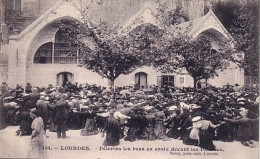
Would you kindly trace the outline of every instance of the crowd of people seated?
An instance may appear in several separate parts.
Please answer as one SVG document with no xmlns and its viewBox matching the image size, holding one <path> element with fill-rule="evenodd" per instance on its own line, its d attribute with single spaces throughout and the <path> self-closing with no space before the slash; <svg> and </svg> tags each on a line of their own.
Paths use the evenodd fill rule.
<svg viewBox="0 0 260 159">
<path fill-rule="evenodd" d="M 174 140 L 182 140 L 184 144 L 191 145 L 196 145 L 209 150 L 215 150 L 216 148 L 212 141 L 217 140 L 225 142 L 240 141 L 243 145 L 254 147 L 257 140 L 258 142 L 259 102 L 259 95 L 258 88 L 252 88 L 241 91 L 235 91 L 231 86 L 220 88 L 211 86 L 201 89 L 152 86 L 149 88 L 142 88 L 130 86 L 121 87 L 117 87 L 113 90 L 94 85 L 73 83 L 68 82 L 64 87 L 55 87 L 51 84 L 47 87 L 33 87 L 29 83 L 23 88 L 19 85 L 15 88 L 10 88 L 7 83 L 3 82 L 1 86 L 0 107 L 0 129 L 4 128 L 8 125 L 13 125 L 20 126 L 15 135 L 31 135 L 32 131 L 30 113 L 32 109 L 36 109 L 43 121 L 45 131 L 57 132 L 57 138 L 68 138 L 65 132 L 71 129 L 80 131 L 79 135 L 86 136 L 101 134 L 106 136 L 103 145 L 108 146 L 114 146 L 119 145 L 119 140 L 123 138 L 127 141 L 133 142 L 137 140 Z"/>
</svg>

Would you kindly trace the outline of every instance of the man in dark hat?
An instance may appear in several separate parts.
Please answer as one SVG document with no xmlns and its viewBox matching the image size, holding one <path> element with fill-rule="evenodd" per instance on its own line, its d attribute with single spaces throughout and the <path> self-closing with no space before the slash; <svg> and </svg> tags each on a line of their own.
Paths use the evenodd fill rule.
<svg viewBox="0 0 260 159">
<path fill-rule="evenodd" d="M 69 115 L 69 110 L 70 108 L 68 102 L 66 101 L 67 97 L 67 95 L 66 94 L 62 94 L 61 97 L 61 99 L 57 102 L 56 107 L 56 114 L 54 118 L 54 123 L 57 124 L 57 137 L 59 138 L 63 137 L 61 138 L 67 138 L 66 134 L 67 122 Z"/>
<path fill-rule="evenodd" d="M 38 89 L 37 88 L 33 88 L 32 93 L 30 94 L 31 108 L 36 108 L 36 104 L 37 102 L 40 98 L 40 94 L 38 93 Z"/>
<path fill-rule="evenodd" d="M 25 88 L 25 93 L 29 94 L 32 93 L 32 87 L 30 83 L 27 83 L 26 87 Z"/>
<path fill-rule="evenodd" d="M 2 95 L 6 93 L 7 89 L 7 85 L 6 82 L 2 82 L 2 85 L 0 87 L 1 92 L 0 92 Z"/>
<path fill-rule="evenodd" d="M 44 124 L 44 129 L 46 132 L 48 117 L 49 119 L 49 106 L 47 101 L 45 101 L 45 96 L 41 96 L 39 100 L 37 101 L 36 106 L 36 110 L 41 114 L 38 114 L 42 117 Z"/>
<path fill-rule="evenodd" d="M 16 93 L 16 97 L 19 97 L 20 95 L 23 91 L 23 89 L 21 85 L 17 84 L 15 91 Z"/>
</svg>

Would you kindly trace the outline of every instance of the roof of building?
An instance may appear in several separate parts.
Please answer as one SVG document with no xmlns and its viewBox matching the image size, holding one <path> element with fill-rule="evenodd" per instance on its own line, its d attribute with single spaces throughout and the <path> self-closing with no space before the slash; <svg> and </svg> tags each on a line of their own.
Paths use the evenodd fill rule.
<svg viewBox="0 0 260 159">
<path fill-rule="evenodd" d="M 201 33 L 209 29 L 214 29 L 226 38 L 232 38 L 228 32 L 216 16 L 210 8 L 208 13 L 205 15 L 196 19 L 176 25 L 170 26 L 168 29 L 173 32 L 177 30 L 182 33 L 187 32 L 191 37 L 195 38 Z M 75 17 L 74 13 L 60 13 L 67 9 L 80 11 L 82 9 L 81 0 L 60 0 L 43 14 L 36 20 L 18 35 L 13 35 L 9 38 L 15 40 L 19 39 L 34 29 L 38 25 L 43 23 L 47 18 L 50 19 L 51 15 L 55 18 L 67 18 L 71 17 L 80 21 L 80 17 Z M 148 1 L 133 15 L 129 16 L 116 25 L 112 28 L 119 31 L 117 32 L 121 33 L 125 33 L 130 31 L 140 25 L 144 24 L 149 23 L 161 28 L 161 24 L 156 18 L 156 5 L 153 1 Z M 87 16 L 87 20 L 91 23 L 96 23 L 93 17 Z M 99 6 L 91 6 L 92 9 Z M 46 21 L 47 26 L 50 21 Z M 97 4 L 90 4 L 93 5 L 99 5 Z M 130 13 L 132 14 L 134 11 Z M 55 14 L 57 16 L 53 16 Z"/>
</svg>

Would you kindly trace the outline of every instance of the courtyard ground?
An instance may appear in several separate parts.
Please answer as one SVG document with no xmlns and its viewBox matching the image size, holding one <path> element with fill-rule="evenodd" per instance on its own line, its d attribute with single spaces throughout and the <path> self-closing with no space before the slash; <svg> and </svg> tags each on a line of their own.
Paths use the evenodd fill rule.
<svg viewBox="0 0 260 159">
<path fill-rule="evenodd" d="M 115 147 L 103 147 L 102 144 L 105 138 L 100 134 L 92 136 L 80 136 L 80 130 L 69 130 L 66 135 L 70 137 L 66 139 L 58 139 L 55 132 L 51 132 L 47 131 L 48 138 L 46 138 L 46 145 L 52 150 L 46 150 L 47 158 L 56 159 L 79 159 L 83 158 L 96 159 L 124 159 L 128 158 L 133 159 L 138 159 L 142 158 L 149 159 L 157 159 L 161 158 L 166 159 L 174 159 L 178 158 L 185 159 L 185 158 L 200 159 L 258 159 L 258 144 L 256 148 L 252 148 L 244 146 L 239 142 L 229 142 L 213 141 L 219 151 L 203 151 L 198 147 L 185 145 L 179 140 L 162 141 L 158 140 L 154 141 L 145 141 L 141 140 L 133 142 L 124 141 L 122 138 L 120 141 L 120 145 Z M 30 142 L 30 136 L 15 136 L 15 131 L 18 130 L 18 126 L 8 126 L 8 127 L 0 131 L 0 158 L 26 158 L 26 156 Z M 84 150 L 61 150 L 71 148 L 74 146 L 84 146 Z"/>
</svg>

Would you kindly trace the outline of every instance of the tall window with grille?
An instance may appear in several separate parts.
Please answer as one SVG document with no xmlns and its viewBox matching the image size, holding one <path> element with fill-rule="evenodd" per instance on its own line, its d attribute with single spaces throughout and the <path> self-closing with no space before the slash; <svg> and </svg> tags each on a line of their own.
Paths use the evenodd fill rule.
<svg viewBox="0 0 260 159">
<path fill-rule="evenodd" d="M 77 46 L 72 45 L 70 40 L 66 31 L 60 30 L 56 33 L 55 39 L 54 50 L 54 63 L 65 64 L 76 64 L 77 62 Z"/>
<path fill-rule="evenodd" d="M 39 47 L 34 56 L 34 63 L 47 64 L 53 63 L 56 64 L 78 64 L 79 58 L 80 60 L 83 54 L 79 51 L 81 50 L 76 45 L 72 43 L 67 32 L 69 30 L 58 30 L 55 36 L 55 42 L 49 42 L 44 44 Z"/>
</svg>

